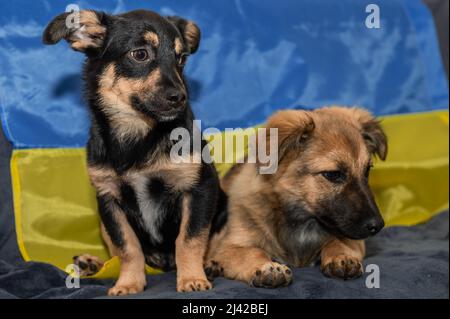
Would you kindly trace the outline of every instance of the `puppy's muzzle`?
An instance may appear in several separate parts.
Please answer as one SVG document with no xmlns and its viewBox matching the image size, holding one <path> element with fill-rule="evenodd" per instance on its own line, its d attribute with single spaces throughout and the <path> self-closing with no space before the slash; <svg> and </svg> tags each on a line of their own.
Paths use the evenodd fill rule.
<svg viewBox="0 0 450 319">
<path fill-rule="evenodd" d="M 183 106 L 186 102 L 187 97 L 185 92 L 179 89 L 173 88 L 168 88 L 170 89 L 166 89 L 165 94 L 164 94 L 167 105 L 173 108 L 178 108 Z"/>
</svg>

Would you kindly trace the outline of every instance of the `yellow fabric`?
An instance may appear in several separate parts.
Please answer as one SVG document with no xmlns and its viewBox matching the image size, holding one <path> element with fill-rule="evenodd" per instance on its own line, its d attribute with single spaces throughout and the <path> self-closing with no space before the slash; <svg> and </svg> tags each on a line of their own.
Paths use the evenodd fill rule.
<svg viewBox="0 0 450 319">
<path fill-rule="evenodd" d="M 88 180 L 84 149 L 31 149 L 27 150 L 14 150 L 11 163 L 16 229 L 19 248 L 24 259 L 52 263 L 63 270 L 72 262 L 72 256 L 87 253 L 108 260 L 108 252 L 101 239 L 95 192 Z M 104 267 L 93 277 L 98 278 L 110 278 L 117 277 L 120 269 L 118 258 L 113 258 L 105 263 Z M 147 266 L 147 272 L 152 275 L 160 271 Z"/>
<path fill-rule="evenodd" d="M 27 149 L 14 151 L 11 162 L 17 237 L 21 252 L 25 260 L 49 262 L 62 269 L 71 263 L 72 256 L 87 253 L 98 256 L 106 260 L 108 255 L 100 235 L 95 193 L 88 180 L 84 149 Z M 449 115 L 447 111 L 384 117 L 382 124 L 389 138 L 389 153 L 387 162 L 376 161 L 370 182 L 387 225 L 412 225 L 424 222 L 439 212 L 449 208 Z M 109 260 L 95 278 L 108 278 L 117 277 L 119 270 L 119 262 L 117 257 Z M 230 168 L 231 164 L 216 164 L 221 177 Z M 148 273 L 153 274 L 160 271 L 147 267 Z M 219 135 L 211 137 L 213 143 L 219 142 Z M 234 158 L 239 158 L 244 154 L 237 154 Z"/>
<path fill-rule="evenodd" d="M 370 183 L 387 226 L 400 225 L 410 226 L 427 221 L 436 214 L 449 208 L 449 115 L 448 111 L 385 117 L 382 123 L 389 140 L 389 149 L 387 162 L 378 161 L 370 178 Z"/>
</svg>

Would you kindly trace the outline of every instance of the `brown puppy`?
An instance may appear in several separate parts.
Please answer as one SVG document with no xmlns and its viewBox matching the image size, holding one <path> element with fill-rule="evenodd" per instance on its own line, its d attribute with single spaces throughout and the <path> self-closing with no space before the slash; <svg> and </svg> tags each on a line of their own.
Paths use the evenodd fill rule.
<svg viewBox="0 0 450 319">
<path fill-rule="evenodd" d="M 292 110 L 278 112 L 268 120 L 266 128 L 278 128 L 279 166 L 277 172 L 271 175 L 259 175 L 258 164 L 247 163 L 234 166 L 223 180 L 222 185 L 229 196 L 229 219 L 226 227 L 212 238 L 207 256 L 206 273 L 211 277 L 222 275 L 228 278 L 240 280 L 257 287 L 275 287 L 289 284 L 292 280 L 292 272 L 285 264 L 295 267 L 308 265 L 321 256 L 321 269 L 326 276 L 348 279 L 358 277 L 363 273 L 362 262 L 365 252 L 363 239 L 375 234 L 383 228 L 384 224 L 368 184 L 369 171 L 372 165 L 372 155 L 378 155 L 383 161 L 387 154 L 387 140 L 377 120 L 366 110 L 355 108 L 331 107 L 309 112 Z"/>
</svg>

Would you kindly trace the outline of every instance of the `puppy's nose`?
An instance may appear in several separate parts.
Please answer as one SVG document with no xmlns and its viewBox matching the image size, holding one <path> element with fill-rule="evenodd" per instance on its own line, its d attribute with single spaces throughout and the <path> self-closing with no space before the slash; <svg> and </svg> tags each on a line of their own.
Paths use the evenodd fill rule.
<svg viewBox="0 0 450 319">
<path fill-rule="evenodd" d="M 370 219 L 365 225 L 366 229 L 370 232 L 371 235 L 374 235 L 378 233 L 384 226 L 384 222 L 382 219 L 374 218 L 375 219 Z"/>
<path fill-rule="evenodd" d="M 168 89 L 166 92 L 166 99 L 170 104 L 174 105 L 178 105 L 182 103 L 186 100 L 186 94 L 180 90 L 174 89 Z"/>
</svg>

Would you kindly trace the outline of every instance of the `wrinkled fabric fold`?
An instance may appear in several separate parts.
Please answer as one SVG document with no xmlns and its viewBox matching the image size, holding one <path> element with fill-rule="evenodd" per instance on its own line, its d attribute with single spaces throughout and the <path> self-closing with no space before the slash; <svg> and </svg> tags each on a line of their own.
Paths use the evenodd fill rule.
<svg viewBox="0 0 450 319">
<path fill-rule="evenodd" d="M 281 108 L 315 108 L 331 104 L 356 105 L 368 108 L 377 115 L 417 112 L 448 108 L 448 84 L 441 62 L 433 19 L 425 5 L 419 0 L 379 0 L 381 29 L 370 29 L 365 26 L 367 4 L 357 0 L 301 0 L 256 0 L 214 1 L 206 0 L 184 1 L 175 0 L 131 1 L 90 0 L 82 3 L 81 9 L 97 9 L 112 13 L 117 13 L 139 8 L 152 9 L 164 15 L 178 15 L 195 21 L 202 29 L 202 39 L 199 51 L 189 59 L 186 69 L 193 109 L 198 119 L 202 120 L 205 128 L 210 126 L 220 128 L 250 127 L 261 123 L 272 113 Z M 0 3 L 0 101 L 2 123 L 8 138 L 16 148 L 67 147 L 84 147 L 88 136 L 89 120 L 83 97 L 81 74 L 83 55 L 72 51 L 64 41 L 54 46 L 46 46 L 41 43 L 41 33 L 52 18 L 65 10 L 65 2 L 18 0 Z"/>
</svg>

